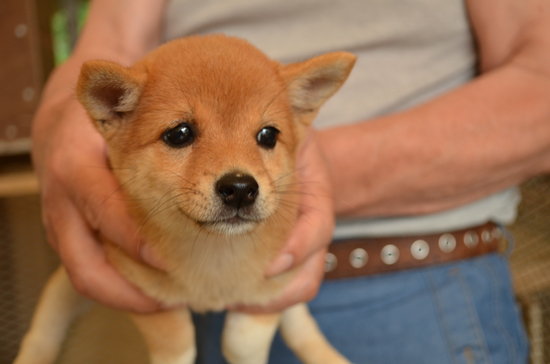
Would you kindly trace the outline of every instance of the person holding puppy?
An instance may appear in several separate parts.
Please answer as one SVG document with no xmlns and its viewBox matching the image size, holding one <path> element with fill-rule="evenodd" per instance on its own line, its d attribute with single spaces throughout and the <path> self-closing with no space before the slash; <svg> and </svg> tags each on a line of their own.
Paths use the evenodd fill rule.
<svg viewBox="0 0 550 364">
<path fill-rule="evenodd" d="M 108 151 L 73 95 L 73 87 L 82 62 L 89 59 L 109 59 L 128 66 L 165 40 L 180 36 L 221 32 L 247 39 L 271 57 L 287 63 L 328 51 L 348 50 L 360 57 L 347 83 L 322 109 L 298 160 L 304 188 L 300 218 L 285 248 L 265 274 L 273 276 L 303 263 L 303 269 L 281 298 L 267 307 L 233 307 L 255 313 L 278 309 L 312 298 L 311 309 L 330 342 L 353 362 L 453 363 L 460 362 L 527 363 L 527 342 L 515 304 L 505 257 L 489 252 L 470 258 L 383 273 L 395 264 L 391 259 L 408 254 L 396 241 L 403 237 L 422 242 L 435 235 L 444 243 L 440 248 L 461 244 L 480 246 L 497 232 L 483 228 L 488 221 L 504 224 L 513 222 L 519 197 L 515 185 L 532 176 L 550 171 L 550 109 L 547 97 L 550 92 L 550 7 L 542 0 L 420 2 L 381 1 L 366 2 L 299 1 L 291 3 L 190 1 L 160 2 L 141 0 L 131 2 L 94 0 L 86 27 L 72 57 L 51 76 L 33 124 L 33 158 L 42 186 L 45 224 L 49 240 L 60 255 L 76 288 L 86 296 L 112 307 L 144 313 L 165 309 L 130 285 L 109 264 L 96 238 L 97 232 L 107 237 L 137 259 L 162 269 L 163 262 L 153 255 L 136 233 L 139 228 L 128 216 L 107 162 Z M 378 273 L 321 282 L 327 245 L 333 240 L 352 239 L 368 241 L 381 237 L 391 240 Z M 217 351 L 207 343 L 216 338 L 216 331 L 205 330 L 207 337 L 198 339 L 203 363 L 221 362 Z M 279 342 L 274 343 L 271 362 L 297 363 Z M 203 317 L 207 328 L 216 327 L 220 316 Z M 426 259 L 439 248 L 431 246 Z M 338 222 L 333 236 L 333 216 Z"/>
</svg>

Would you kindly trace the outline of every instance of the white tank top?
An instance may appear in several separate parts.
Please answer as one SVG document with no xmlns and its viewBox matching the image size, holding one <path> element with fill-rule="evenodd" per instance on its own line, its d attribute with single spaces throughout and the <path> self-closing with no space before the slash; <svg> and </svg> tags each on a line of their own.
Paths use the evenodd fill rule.
<svg viewBox="0 0 550 364">
<path fill-rule="evenodd" d="M 165 40 L 195 34 L 223 33 L 246 39 L 271 57 L 285 63 L 302 60 L 330 51 L 349 51 L 358 56 L 357 62 L 345 85 L 321 109 L 314 125 L 318 128 L 329 128 L 333 126 L 364 121 L 377 116 L 406 109 L 463 84 L 475 76 L 477 61 L 474 42 L 463 1 L 459 0 L 253 0 L 172 0 L 167 8 L 165 27 Z M 514 221 L 520 197 L 517 188 L 511 188 L 477 201 L 445 212 L 418 216 L 342 219 L 338 221 L 335 238 L 433 233 L 454 230 L 481 224 L 489 220 L 505 224 Z"/>
</svg>

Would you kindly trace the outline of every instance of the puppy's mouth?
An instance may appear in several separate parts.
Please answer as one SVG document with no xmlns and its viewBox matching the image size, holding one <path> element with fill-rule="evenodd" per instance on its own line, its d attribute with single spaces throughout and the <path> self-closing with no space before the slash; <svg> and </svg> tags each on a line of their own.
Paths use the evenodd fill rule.
<svg viewBox="0 0 550 364">
<path fill-rule="evenodd" d="M 251 218 L 239 216 L 237 213 L 235 216 L 227 218 L 223 218 L 206 221 L 197 221 L 198 225 L 205 226 L 219 224 L 224 224 L 237 226 L 242 224 L 251 223 L 256 223 L 260 222 L 256 220 Z"/>
<path fill-rule="evenodd" d="M 216 233 L 229 236 L 246 234 L 254 229 L 257 225 L 258 221 L 247 219 L 237 216 L 227 219 L 208 221 L 197 222 L 199 226 L 203 229 Z"/>
<path fill-rule="evenodd" d="M 224 235 L 239 235 L 247 233 L 254 229 L 257 225 L 263 221 L 263 219 L 236 211 L 230 216 L 221 216 L 207 220 L 201 220 L 191 219 L 202 229 L 212 232 Z"/>
<path fill-rule="evenodd" d="M 233 217 L 216 221 L 213 223 L 223 223 L 231 225 L 237 225 L 249 222 L 254 222 L 254 220 L 246 218 L 244 218 L 240 216 L 235 216 Z"/>
</svg>

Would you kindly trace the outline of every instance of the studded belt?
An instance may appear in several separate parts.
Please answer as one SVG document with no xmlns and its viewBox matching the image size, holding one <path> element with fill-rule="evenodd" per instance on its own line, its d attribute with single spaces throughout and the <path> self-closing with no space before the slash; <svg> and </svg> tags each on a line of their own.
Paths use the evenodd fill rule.
<svg viewBox="0 0 550 364">
<path fill-rule="evenodd" d="M 330 246 L 326 258 L 325 279 L 343 278 L 370 275 L 428 266 L 469 258 L 492 252 L 497 251 L 503 236 L 501 228 L 491 222 L 480 226 L 463 230 L 423 236 L 372 238 L 363 238 L 335 241 Z"/>
</svg>

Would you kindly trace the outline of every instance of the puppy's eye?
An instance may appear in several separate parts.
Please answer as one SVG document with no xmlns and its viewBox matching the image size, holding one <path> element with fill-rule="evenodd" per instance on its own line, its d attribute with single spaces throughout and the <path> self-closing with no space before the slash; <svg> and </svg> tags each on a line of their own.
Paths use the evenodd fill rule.
<svg viewBox="0 0 550 364">
<path fill-rule="evenodd" d="M 275 147 L 277 140 L 279 132 L 280 131 L 273 127 L 263 127 L 257 135 L 257 141 L 260 146 L 267 149 L 271 149 Z"/>
<path fill-rule="evenodd" d="M 181 148 L 186 146 L 190 144 L 194 139 L 194 134 L 191 126 L 186 123 L 182 123 L 171 129 L 167 130 L 163 133 L 162 138 L 165 143 L 171 147 L 177 148 Z"/>
</svg>

